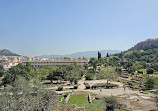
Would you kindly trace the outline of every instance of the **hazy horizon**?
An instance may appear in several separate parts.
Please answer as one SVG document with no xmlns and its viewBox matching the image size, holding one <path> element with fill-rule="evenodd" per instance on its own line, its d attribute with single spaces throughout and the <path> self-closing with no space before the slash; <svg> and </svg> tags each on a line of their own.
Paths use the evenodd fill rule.
<svg viewBox="0 0 158 111">
<path fill-rule="evenodd" d="M 86 50 L 88 51 L 83 51 L 75 52 L 64 54 L 49 54 L 41 55 L 37 55 L 39 56 L 52 55 L 64 55 L 62 56 L 66 55 L 78 53 L 85 52 L 98 51 L 105 51 L 110 50 L 119 51 L 123 51 L 121 50 L 110 49 L 106 49 L 104 50 L 88 50 L 90 51 Z"/>
<path fill-rule="evenodd" d="M 157 13 L 158 7 L 158 0 L 134 0 L 130 1 L 124 0 L 120 1 L 114 0 L 102 0 L 98 1 L 92 0 L 83 0 L 77 1 L 71 0 L 67 1 L 61 0 L 60 1 L 50 0 L 45 1 L 41 0 L 31 0 L 23 1 L 17 0 L 15 1 L 10 0 L 6 1 L 0 1 L 0 15 L 1 13 L 0 22 L 0 34 L 1 42 L 0 49 L 8 49 L 18 54 L 29 56 L 50 55 L 54 54 L 58 55 L 62 55 L 85 51 L 93 51 L 110 49 L 115 50 L 121 50 L 123 51 L 128 49 L 140 42 L 150 38 L 158 38 L 158 21 L 157 23 L 158 17 Z"/>
</svg>

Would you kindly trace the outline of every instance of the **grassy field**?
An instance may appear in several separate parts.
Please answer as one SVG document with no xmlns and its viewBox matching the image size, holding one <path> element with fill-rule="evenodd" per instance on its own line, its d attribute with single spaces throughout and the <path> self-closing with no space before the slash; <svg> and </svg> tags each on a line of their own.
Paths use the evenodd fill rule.
<svg viewBox="0 0 158 111">
<path fill-rule="evenodd" d="M 145 73 L 147 72 L 147 69 L 139 69 L 139 71 L 141 71 Z"/>
<path fill-rule="evenodd" d="M 86 94 L 75 94 L 71 96 L 68 102 L 69 105 L 76 105 L 78 107 L 84 107 L 89 104 L 88 101 L 88 95 Z"/>
<path fill-rule="evenodd" d="M 158 72 L 154 72 L 154 74 L 158 74 Z"/>
</svg>

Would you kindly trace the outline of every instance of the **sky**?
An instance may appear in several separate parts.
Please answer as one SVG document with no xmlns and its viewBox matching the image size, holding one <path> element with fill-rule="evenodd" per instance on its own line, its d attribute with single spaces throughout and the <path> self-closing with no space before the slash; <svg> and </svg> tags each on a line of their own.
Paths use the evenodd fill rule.
<svg viewBox="0 0 158 111">
<path fill-rule="evenodd" d="M 104 50 L 109 49 L 122 50 L 126 50 L 132 47 L 141 41 L 151 38 L 158 38 L 158 0 L 0 0 L 0 49 L 8 49 L 18 54 L 29 56 L 33 56 L 55 54 L 69 54 L 75 52 L 87 51 Z"/>
</svg>

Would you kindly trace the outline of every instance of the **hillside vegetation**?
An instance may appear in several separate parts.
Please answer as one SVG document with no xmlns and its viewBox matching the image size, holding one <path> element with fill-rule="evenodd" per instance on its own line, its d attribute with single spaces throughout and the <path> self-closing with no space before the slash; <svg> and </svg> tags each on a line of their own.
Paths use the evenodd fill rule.
<svg viewBox="0 0 158 111">
<path fill-rule="evenodd" d="M 149 49 L 158 48 L 158 38 L 154 39 L 149 39 L 145 41 L 141 42 L 134 46 L 134 49 L 141 50 L 145 50 Z"/>
<path fill-rule="evenodd" d="M 137 61 L 144 61 L 151 64 L 157 64 L 158 60 L 158 38 L 156 39 L 149 39 L 145 41 L 139 43 L 132 48 L 127 51 L 126 51 L 117 55 L 121 56 L 124 56 L 127 60 L 132 62 Z"/>
</svg>

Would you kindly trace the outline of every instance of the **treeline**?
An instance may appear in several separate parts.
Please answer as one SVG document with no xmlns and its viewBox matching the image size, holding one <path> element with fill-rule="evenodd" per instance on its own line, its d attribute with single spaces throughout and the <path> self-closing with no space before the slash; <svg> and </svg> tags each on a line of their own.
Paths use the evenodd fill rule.
<svg viewBox="0 0 158 111">
<path fill-rule="evenodd" d="M 4 71 L 2 67 L 0 70 L 0 74 L 1 78 L 3 75 L 4 77 L 2 80 L 2 85 L 11 84 L 13 84 L 16 79 L 16 78 L 20 76 L 25 78 L 25 79 L 29 81 L 29 80 L 37 78 L 40 80 L 51 80 L 49 81 L 53 82 L 53 80 L 58 80 L 60 82 L 61 80 L 70 81 L 70 83 L 74 83 L 77 84 L 78 80 L 83 76 L 84 72 L 83 68 L 75 63 L 71 65 L 63 66 L 51 66 L 35 67 L 33 66 L 29 63 L 28 62 L 26 66 L 21 65 L 23 64 L 18 64 L 18 65 L 13 67 L 6 71 Z"/>
<path fill-rule="evenodd" d="M 145 62 L 154 64 L 158 62 L 158 48 L 153 48 L 155 49 L 148 49 L 145 51 L 141 50 L 143 51 L 138 50 L 134 50 L 129 53 L 130 54 L 125 54 L 125 58 L 130 61 L 145 61 Z"/>
<path fill-rule="evenodd" d="M 120 68 L 121 66 L 121 64 L 120 64 L 118 59 L 114 59 L 110 58 L 109 57 L 108 53 L 106 58 L 101 58 L 101 56 L 99 52 L 98 54 L 98 59 L 94 58 L 91 58 L 89 62 L 89 64 L 85 64 L 84 67 L 86 71 L 85 76 L 86 74 L 86 80 L 101 79 L 113 80 L 119 77 L 122 73 L 122 68 Z"/>
<path fill-rule="evenodd" d="M 58 95 L 52 90 L 47 89 L 43 83 L 42 81 L 46 80 L 50 80 L 52 83 L 55 79 L 55 81 L 59 81 L 59 82 L 63 80 L 67 81 L 71 81 L 69 82 L 77 84 L 78 80 L 83 76 L 84 72 L 83 68 L 75 63 L 71 65 L 63 66 L 51 66 L 35 67 L 33 66 L 29 63 L 26 64 L 28 65 L 24 66 L 22 64 L 18 64 L 18 65 L 13 67 L 6 71 L 4 70 L 2 66 L 0 66 L 0 75 L 2 78 L 1 86 L 4 86 L 4 89 L 0 90 L 0 111 L 6 111 L 10 110 L 15 111 L 19 111 L 23 110 L 28 111 L 43 111 L 62 110 L 66 111 L 68 110 L 72 111 L 76 110 L 72 107 L 64 104 L 59 104 L 59 95 Z"/>
</svg>

